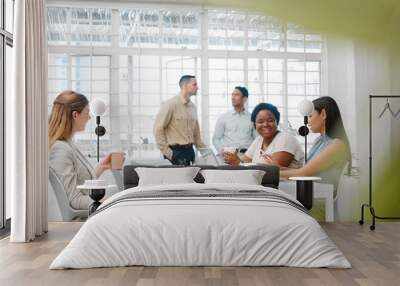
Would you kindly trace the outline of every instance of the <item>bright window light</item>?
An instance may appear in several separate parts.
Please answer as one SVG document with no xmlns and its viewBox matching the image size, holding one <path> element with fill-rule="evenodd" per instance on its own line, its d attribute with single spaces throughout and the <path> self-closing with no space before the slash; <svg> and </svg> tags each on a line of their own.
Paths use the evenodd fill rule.
<svg viewBox="0 0 400 286">
<path fill-rule="evenodd" d="M 101 139 L 103 155 L 113 149 L 124 149 L 131 159 L 153 159 L 162 158 L 154 139 L 152 130 L 155 117 L 163 101 L 176 95 L 179 91 L 178 80 L 184 74 L 196 75 L 200 87 L 198 94 L 193 100 L 197 106 L 198 116 L 204 141 L 209 144 L 217 118 L 224 112 L 231 109 L 230 94 L 235 86 L 243 85 L 249 88 L 249 112 L 260 102 L 269 102 L 276 105 L 281 111 L 281 127 L 293 133 L 302 123 L 302 117 L 296 112 L 297 103 L 306 98 L 311 100 L 321 96 L 321 70 L 323 39 L 322 35 L 308 31 L 295 23 L 286 23 L 274 17 L 232 10 L 220 10 L 195 7 L 191 9 L 174 5 L 169 8 L 152 6 L 145 8 L 110 8 L 48 7 L 49 79 L 49 110 L 56 95 L 65 89 L 72 89 L 83 93 L 90 99 L 99 98 L 106 102 L 108 110 L 101 122 L 108 131 Z M 95 155 L 96 142 L 93 119 L 84 133 L 77 135 L 77 142 L 86 154 Z"/>
</svg>

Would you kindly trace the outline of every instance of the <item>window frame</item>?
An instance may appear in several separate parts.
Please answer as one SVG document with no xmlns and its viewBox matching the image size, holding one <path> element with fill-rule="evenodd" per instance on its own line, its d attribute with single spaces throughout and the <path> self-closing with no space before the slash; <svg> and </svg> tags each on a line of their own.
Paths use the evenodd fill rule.
<svg viewBox="0 0 400 286">
<path fill-rule="evenodd" d="M 197 106 L 198 112 L 202 114 L 199 120 L 201 125 L 203 138 L 206 143 L 211 143 L 212 134 L 210 133 L 213 128 L 210 124 L 210 110 L 212 99 L 209 95 L 209 71 L 208 58 L 236 58 L 244 60 L 244 69 L 247 68 L 247 58 L 256 58 L 260 60 L 274 58 L 284 59 L 283 82 L 283 87 L 282 100 L 284 109 L 281 116 L 282 128 L 289 128 L 288 120 L 291 116 L 289 115 L 288 92 L 288 83 L 287 79 L 288 75 L 287 65 L 288 59 L 297 59 L 304 62 L 311 61 L 317 61 L 320 63 L 319 76 L 319 96 L 326 94 L 326 62 L 325 58 L 326 54 L 326 39 L 321 35 L 321 48 L 319 53 L 306 52 L 307 35 L 312 34 L 307 31 L 303 33 L 303 52 L 288 52 L 287 30 L 289 23 L 282 22 L 282 31 L 283 51 L 248 50 L 248 44 L 250 40 L 247 34 L 249 30 L 245 28 L 245 50 L 213 50 L 209 49 L 208 30 L 208 11 L 214 11 L 219 8 L 196 7 L 196 6 L 187 7 L 179 5 L 153 5 L 151 4 L 143 5 L 135 3 L 111 4 L 102 4 L 102 8 L 108 8 L 112 9 L 112 31 L 116 30 L 114 19 L 121 9 L 133 8 L 134 9 L 157 9 L 160 11 L 163 9 L 170 9 L 174 11 L 185 10 L 192 10 L 199 14 L 199 28 L 200 40 L 198 49 L 187 49 L 161 48 L 161 43 L 165 35 L 159 33 L 160 43 L 159 48 L 150 48 L 122 47 L 119 40 L 120 34 L 113 39 L 111 47 L 102 47 L 98 46 L 88 47 L 64 46 L 53 46 L 49 45 L 49 53 L 79 54 L 79 53 L 95 55 L 108 55 L 112 58 L 122 55 L 152 55 L 160 57 L 164 55 L 182 57 L 196 57 L 200 59 L 201 67 L 201 80 L 200 85 L 202 92 L 201 105 Z M 244 70 L 244 85 L 249 83 L 247 76 L 249 70 Z M 111 89 L 115 96 L 118 92 L 113 85 L 114 84 L 111 80 Z M 62 7 L 76 8 L 76 5 L 70 4 L 62 5 Z M 247 16 L 255 14 L 247 11 L 240 11 Z M 307 95 L 305 91 L 304 95 L 297 95 L 305 99 Z M 167 92 L 163 91 L 159 93 L 161 97 Z M 58 7 L 50 2 L 49 7 Z M 118 143 L 118 137 L 113 140 Z M 221 12 L 227 9 L 221 8 Z M 119 68 L 119 64 L 117 67 L 113 66 L 112 68 Z M 303 88 L 306 89 L 306 81 Z M 306 71 L 304 71 L 304 78 L 306 75 Z M 265 92 L 263 99 L 267 96 Z M 91 8 L 89 5 L 84 8 Z M 163 86 L 162 81 L 159 86 Z M 119 19 L 116 23 L 120 24 Z M 229 97 L 230 91 L 227 92 Z"/>
<path fill-rule="evenodd" d="M 7 219 L 6 205 L 5 170 L 6 163 L 5 162 L 5 137 L 6 119 L 5 114 L 6 92 L 6 69 L 7 59 L 9 55 L 6 54 L 7 47 L 13 47 L 13 34 L 8 31 L 6 26 L 7 22 L 6 13 L 6 0 L 1 0 L 0 5 L 1 5 L 0 38 L 0 62 L 2 64 L 0 68 L 0 236 L 9 233 L 10 227 L 10 219 Z M 14 13 L 14 0 L 10 1 L 7 2 L 13 5 L 12 10 Z"/>
</svg>

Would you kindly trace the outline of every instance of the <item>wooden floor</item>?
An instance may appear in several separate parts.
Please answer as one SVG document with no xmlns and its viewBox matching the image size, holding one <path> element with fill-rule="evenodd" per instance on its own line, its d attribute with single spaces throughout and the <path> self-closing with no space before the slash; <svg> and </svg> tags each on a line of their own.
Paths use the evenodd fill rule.
<svg viewBox="0 0 400 286">
<path fill-rule="evenodd" d="M 135 285 L 139 286 L 162 285 L 172 286 L 185 285 L 247 285 L 251 286 L 274 285 L 400 285 L 400 223 L 393 222 L 389 223 L 378 223 L 375 232 L 370 231 L 367 225 L 361 226 L 355 223 L 342 224 L 344 223 L 324 224 L 323 227 L 349 260 L 354 268 L 348 270 L 332 269 L 311 269 L 280 267 L 135 267 L 109 268 L 82 270 L 48 270 L 49 264 L 79 229 L 82 223 L 51 223 L 49 227 L 50 231 L 46 236 L 28 244 L 10 244 L 7 237 L 0 241 L 0 286 L 35 285 L 71 286 L 80 285 Z"/>
</svg>

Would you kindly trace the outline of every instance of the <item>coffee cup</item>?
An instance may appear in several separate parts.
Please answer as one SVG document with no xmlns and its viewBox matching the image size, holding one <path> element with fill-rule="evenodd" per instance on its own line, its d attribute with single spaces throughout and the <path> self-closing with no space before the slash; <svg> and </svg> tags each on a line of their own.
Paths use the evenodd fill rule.
<svg viewBox="0 0 400 286">
<path fill-rule="evenodd" d="M 232 147 L 223 147 L 223 152 L 226 153 L 230 153 L 235 154 L 236 152 L 236 148 Z"/>
<path fill-rule="evenodd" d="M 125 152 L 119 151 L 117 152 L 111 152 L 111 169 L 115 170 L 119 170 L 122 169 L 123 164 L 125 159 Z"/>
</svg>

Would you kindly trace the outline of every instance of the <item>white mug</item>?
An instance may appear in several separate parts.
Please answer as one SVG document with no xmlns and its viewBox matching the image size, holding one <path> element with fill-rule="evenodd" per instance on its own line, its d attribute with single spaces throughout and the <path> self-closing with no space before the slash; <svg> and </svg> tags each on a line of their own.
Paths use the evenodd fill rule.
<svg viewBox="0 0 400 286">
<path fill-rule="evenodd" d="M 232 147 L 223 147 L 223 152 L 226 153 L 230 153 L 235 154 L 236 152 L 236 148 Z"/>
</svg>

